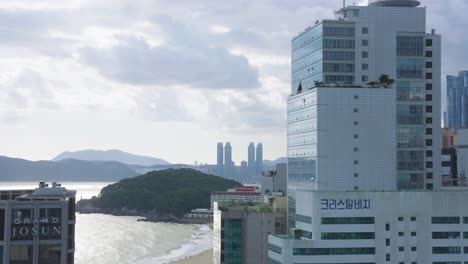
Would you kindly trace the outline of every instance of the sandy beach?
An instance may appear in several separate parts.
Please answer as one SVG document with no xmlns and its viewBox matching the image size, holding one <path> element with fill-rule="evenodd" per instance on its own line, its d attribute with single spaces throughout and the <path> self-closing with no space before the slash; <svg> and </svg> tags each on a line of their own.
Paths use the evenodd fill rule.
<svg viewBox="0 0 468 264">
<path fill-rule="evenodd" d="M 184 259 L 172 262 L 168 262 L 168 264 L 209 264 L 213 262 L 213 254 L 212 250 L 208 250 L 196 255 L 188 257 Z"/>
</svg>

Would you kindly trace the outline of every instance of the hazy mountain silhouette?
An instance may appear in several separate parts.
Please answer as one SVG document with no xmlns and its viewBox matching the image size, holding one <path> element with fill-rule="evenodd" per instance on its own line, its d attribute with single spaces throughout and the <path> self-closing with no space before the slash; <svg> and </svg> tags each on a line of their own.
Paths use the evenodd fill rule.
<svg viewBox="0 0 468 264">
<path fill-rule="evenodd" d="M 129 168 L 124 164 L 112 161 L 88 161 L 69 159 L 57 161 L 30 161 L 22 159 L 0 156 L 0 181 L 96 181 L 111 182 L 138 175 L 135 171 Z"/>
<path fill-rule="evenodd" d="M 124 152 L 120 150 L 109 150 L 105 151 L 97 150 L 82 150 L 73 152 L 67 151 L 60 154 L 52 160 L 56 161 L 68 159 L 72 159 L 88 161 L 113 161 L 122 163 L 126 164 L 146 166 L 159 165 L 166 165 L 170 164 L 170 163 L 162 159 L 144 156 L 135 155 L 130 153 Z"/>
</svg>

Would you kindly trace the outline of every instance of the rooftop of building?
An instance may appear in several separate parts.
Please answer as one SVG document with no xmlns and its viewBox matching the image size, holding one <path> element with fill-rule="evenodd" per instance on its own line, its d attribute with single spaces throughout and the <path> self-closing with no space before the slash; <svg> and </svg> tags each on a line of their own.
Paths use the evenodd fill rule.
<svg viewBox="0 0 468 264">
<path fill-rule="evenodd" d="M 287 211 L 284 209 L 278 208 L 274 208 L 264 203 L 241 202 L 240 202 L 219 202 L 218 204 L 218 208 L 220 211 L 233 212 L 241 212 L 246 211 L 250 212 L 269 213 L 273 213 L 277 212 L 280 213 L 284 213 Z"/>
<path fill-rule="evenodd" d="M 38 188 L 26 190 L 0 190 L 0 200 L 14 200 L 21 201 L 42 200 L 46 201 L 51 200 L 64 200 L 70 198 L 74 198 L 76 195 L 76 191 L 68 190 L 60 185 L 60 183 L 52 182 L 50 187 L 44 182 L 40 182 Z"/>
</svg>

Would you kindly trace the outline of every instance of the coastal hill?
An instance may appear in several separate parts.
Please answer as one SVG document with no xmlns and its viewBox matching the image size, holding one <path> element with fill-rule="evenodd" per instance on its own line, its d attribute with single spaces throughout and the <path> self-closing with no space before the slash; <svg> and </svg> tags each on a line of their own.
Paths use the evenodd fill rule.
<svg viewBox="0 0 468 264">
<path fill-rule="evenodd" d="M 14 181 L 18 182 L 41 181 L 85 181 L 94 182 L 92 181 L 114 182 L 126 178 L 136 176 L 137 173 L 123 164 L 116 162 L 101 161 L 97 162 L 68 159 L 55 162 L 51 161 L 31 161 L 22 159 L 0 156 L 0 181 Z"/>
<path fill-rule="evenodd" d="M 99 150 L 82 150 L 73 152 L 67 151 L 60 154 L 51 160 L 58 161 L 66 159 L 72 159 L 88 161 L 113 161 L 133 165 L 147 166 L 158 165 L 169 165 L 170 163 L 162 159 L 145 156 L 136 155 L 119 150 L 109 150 L 105 151 Z"/>
<path fill-rule="evenodd" d="M 204 173 L 191 169 L 168 169 L 166 170 L 156 171 L 150 172 L 144 175 L 122 180 L 117 183 L 109 185 L 101 190 L 100 197 L 95 197 L 90 200 L 82 200 L 78 202 L 77 209 L 80 212 L 90 212 L 107 213 L 123 215 L 137 215 L 146 216 L 149 220 L 158 221 L 175 221 L 191 210 L 198 208 L 210 208 L 210 193 L 213 191 L 222 191 L 240 185 L 240 183 Z"/>
</svg>

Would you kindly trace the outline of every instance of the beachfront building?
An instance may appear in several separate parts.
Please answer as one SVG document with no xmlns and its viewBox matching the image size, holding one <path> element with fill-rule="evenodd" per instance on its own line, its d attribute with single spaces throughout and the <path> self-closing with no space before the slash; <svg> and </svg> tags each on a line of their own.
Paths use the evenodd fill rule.
<svg viewBox="0 0 468 264">
<path fill-rule="evenodd" d="M 0 190 L 0 263 L 19 264 L 40 264 L 44 263 L 51 264 L 74 264 L 75 239 L 75 198 L 76 192 L 65 189 L 58 184 L 53 182 L 50 188 L 42 181 L 37 189 L 31 190 Z"/>
<path fill-rule="evenodd" d="M 268 264 L 268 235 L 277 235 L 287 233 L 286 216 L 286 203 L 275 203 L 275 197 L 269 196 L 267 204 L 246 205 L 229 203 L 229 204 L 215 202 L 214 218 L 213 227 L 214 231 L 213 246 L 213 264 Z"/>
<path fill-rule="evenodd" d="M 286 236 L 269 236 L 269 256 L 271 264 L 308 263 L 367 263 L 414 263 L 463 264 L 468 258 L 467 230 L 468 222 L 468 211 L 465 205 L 468 195 L 466 190 L 455 188 L 448 190 L 441 186 L 441 157 L 440 54 L 441 40 L 434 30 L 426 34 L 426 10 L 416 0 L 371 0 L 368 6 L 347 6 L 336 12 L 336 19 L 320 21 L 292 40 L 292 89 L 288 104 L 288 215 L 290 234 Z M 387 75 L 396 82 L 377 81 L 382 74 Z"/>
<path fill-rule="evenodd" d="M 211 193 L 211 210 L 213 210 L 215 202 L 221 203 L 221 202 L 225 203 L 229 202 L 234 203 L 242 203 L 246 204 L 251 203 L 262 203 L 262 198 L 261 193 L 253 186 L 238 186 L 233 189 L 230 189 L 226 191 L 217 191 Z"/>
</svg>

